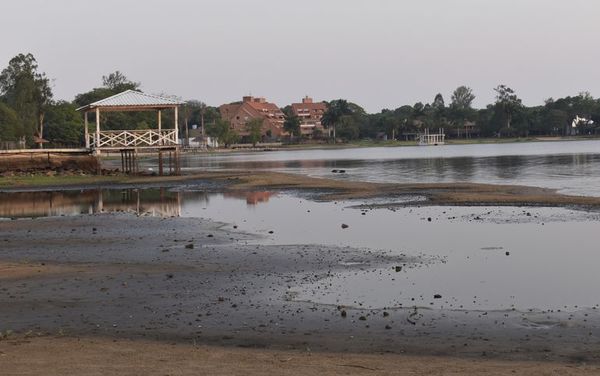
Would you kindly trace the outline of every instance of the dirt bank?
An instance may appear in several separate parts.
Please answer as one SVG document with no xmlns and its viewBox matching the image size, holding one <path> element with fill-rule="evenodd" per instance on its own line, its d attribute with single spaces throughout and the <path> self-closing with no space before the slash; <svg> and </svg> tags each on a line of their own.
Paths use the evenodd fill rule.
<svg viewBox="0 0 600 376">
<path fill-rule="evenodd" d="M 58 153 L 50 151 L 34 151 L 26 153 L 4 153 L 0 154 L 0 174 L 7 176 L 23 173 L 46 173 L 49 175 L 68 172 L 75 173 L 85 173 L 96 174 L 100 167 L 99 159 L 87 153 Z"/>
</svg>

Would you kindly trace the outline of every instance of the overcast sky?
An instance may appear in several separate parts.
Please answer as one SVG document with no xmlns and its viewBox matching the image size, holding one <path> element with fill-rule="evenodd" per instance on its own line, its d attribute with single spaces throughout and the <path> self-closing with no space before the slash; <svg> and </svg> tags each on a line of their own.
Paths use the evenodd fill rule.
<svg viewBox="0 0 600 376">
<path fill-rule="evenodd" d="M 2 2 L 0 29 L 0 67 L 5 67 L 11 57 L 21 52 L 33 52 L 43 72 L 53 79 L 56 98 L 71 100 L 78 93 L 100 86 L 102 76 L 119 69 L 132 80 L 141 82 L 143 90 L 150 93 L 167 93 L 216 105 L 241 99 L 242 95 L 264 96 L 282 107 L 308 94 L 319 100 L 346 98 L 362 105 L 371 112 L 417 102 L 430 102 L 439 91 L 449 103 L 452 91 L 459 85 L 470 85 L 476 95 L 475 105 L 480 107 L 494 100 L 493 88 L 501 83 L 511 86 L 527 105 L 539 104 L 547 97 L 559 97 L 587 91 L 600 97 L 600 21 L 600 0 L 305 0 L 299 1 L 273 0 L 8 0 Z"/>
</svg>

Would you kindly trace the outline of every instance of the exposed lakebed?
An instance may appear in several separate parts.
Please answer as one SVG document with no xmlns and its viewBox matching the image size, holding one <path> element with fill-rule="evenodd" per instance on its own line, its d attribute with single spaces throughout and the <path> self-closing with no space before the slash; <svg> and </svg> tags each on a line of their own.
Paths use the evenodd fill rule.
<svg viewBox="0 0 600 376">
<path fill-rule="evenodd" d="M 0 197 L 0 217 L 35 217 L 88 214 L 103 212 L 127 212 L 138 215 L 201 218 L 223 223 L 230 231 L 257 234 L 258 238 L 245 240 L 251 244 L 274 246 L 303 245 L 346 247 L 396 256 L 405 256 L 407 262 L 391 264 L 384 268 L 376 268 L 344 259 L 341 270 L 304 283 L 290 285 L 285 299 L 372 309 L 413 307 L 456 310 L 511 310 L 526 311 L 595 309 L 600 302 L 596 287 L 600 282 L 596 266 L 600 258 L 594 236 L 600 217 L 598 213 L 556 208 L 402 206 L 392 199 L 386 207 L 384 198 L 372 201 L 317 202 L 296 194 L 267 192 L 213 193 L 172 189 L 124 190 L 2 193 Z"/>
</svg>

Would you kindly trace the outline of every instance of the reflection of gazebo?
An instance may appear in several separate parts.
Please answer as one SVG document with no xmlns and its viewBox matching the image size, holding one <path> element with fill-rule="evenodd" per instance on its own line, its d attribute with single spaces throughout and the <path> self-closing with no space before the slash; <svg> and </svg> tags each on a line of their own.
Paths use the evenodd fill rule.
<svg viewBox="0 0 600 376">
<path fill-rule="evenodd" d="M 84 112 L 85 126 L 85 139 L 86 147 L 98 152 L 105 150 L 120 150 L 126 148 L 173 148 L 178 146 L 178 107 L 180 103 L 171 99 L 147 94 L 132 90 L 128 90 L 77 109 Z M 100 119 L 101 112 L 121 112 L 124 111 L 157 111 L 158 115 L 157 120 L 158 124 L 157 129 L 131 130 L 101 130 Z M 162 130 L 161 111 L 167 109 L 174 109 L 174 129 Z M 95 133 L 90 134 L 88 127 L 88 116 L 89 112 L 95 112 Z"/>
</svg>

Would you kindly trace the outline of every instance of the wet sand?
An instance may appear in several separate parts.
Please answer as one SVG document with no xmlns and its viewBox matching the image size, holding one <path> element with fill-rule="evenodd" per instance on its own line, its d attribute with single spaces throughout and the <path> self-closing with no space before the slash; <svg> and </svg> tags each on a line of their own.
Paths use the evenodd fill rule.
<svg viewBox="0 0 600 376">
<path fill-rule="evenodd" d="M 149 348 L 164 351 L 173 344 L 181 356 L 193 359 L 197 354 L 185 348 L 193 344 L 202 345 L 208 357 L 231 353 L 240 358 L 240 367 L 259 367 L 261 357 L 276 357 L 289 351 L 320 354 L 301 361 L 309 367 L 326 367 L 327 372 L 335 372 L 338 359 L 355 359 L 352 354 L 392 354 L 388 364 L 372 367 L 375 358 L 365 357 L 366 367 L 392 373 L 395 362 L 409 363 L 417 369 L 422 355 L 434 356 L 427 366 L 439 364 L 440 374 L 449 364 L 458 371 L 489 369 L 502 373 L 511 367 L 538 367 L 528 361 L 545 362 L 540 370 L 551 372 L 555 367 L 572 372 L 592 372 L 587 368 L 571 368 L 565 364 L 598 364 L 600 351 L 600 317 L 592 310 L 545 313 L 541 312 L 444 310 L 418 308 L 366 309 L 295 301 L 288 290 L 300 283 L 313 283 L 337 272 L 424 262 L 417 257 L 393 256 L 384 252 L 316 245 L 279 246 L 248 244 L 258 235 L 239 233 L 229 225 L 191 218 L 156 218 L 119 214 L 101 214 L 84 216 L 6 221 L 0 223 L 1 262 L 4 268 L 16 270 L 0 281 L 0 330 L 6 338 L 0 345 L 16 374 L 25 361 L 40 367 L 57 361 L 40 349 L 51 343 L 72 348 L 68 359 L 77 359 L 77 353 L 101 369 L 106 366 L 98 346 L 113 346 L 115 351 L 123 351 L 122 364 L 134 353 Z M 182 374 L 202 366 L 190 361 L 182 369 Z M 78 360 L 73 360 L 64 364 L 79 368 Z M 23 344 L 24 351 L 14 352 L 14 345 Z M 238 348 L 250 348 L 260 355 L 250 356 L 251 352 Z M 304 368 L 290 367 L 290 375 Z M 80 346 L 76 339 L 82 339 L 86 345 Z M 126 347 L 116 346 L 125 339 Z M 242 359 L 253 358 L 249 364 Z"/>
<path fill-rule="evenodd" d="M 0 362 L 6 375 L 46 375 L 50 376 L 75 375 L 256 375 L 274 374 L 279 375 L 416 375 L 509 375 L 597 375 L 600 371 L 599 366 L 569 365 L 547 362 L 511 362 L 507 361 L 385 354 L 319 353 L 304 351 L 260 350 L 187 344 L 100 338 L 41 337 L 0 342 Z"/>
</svg>

